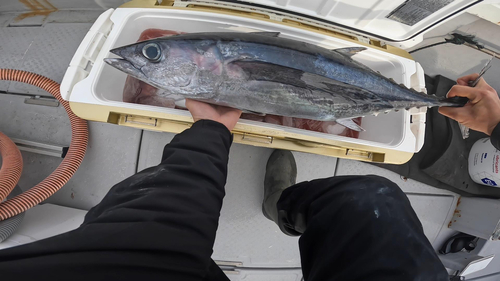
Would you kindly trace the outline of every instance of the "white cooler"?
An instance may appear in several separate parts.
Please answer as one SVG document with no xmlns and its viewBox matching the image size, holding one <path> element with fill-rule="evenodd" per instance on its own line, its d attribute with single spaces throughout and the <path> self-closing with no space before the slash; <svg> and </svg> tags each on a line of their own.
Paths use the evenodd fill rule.
<svg viewBox="0 0 500 281">
<path fill-rule="evenodd" d="M 106 64 L 103 59 L 111 56 L 110 49 L 136 42 L 143 30 L 152 28 L 173 30 L 181 32 L 247 32 L 266 31 L 281 32 L 280 36 L 315 44 L 330 49 L 358 46 L 366 46 L 367 50 L 357 54 L 353 58 L 380 72 L 387 77 L 419 91 L 425 91 L 424 74 L 419 64 L 406 52 L 398 47 L 409 47 L 421 41 L 419 33 L 445 16 L 450 15 L 474 1 L 440 1 L 449 3 L 427 16 L 413 12 L 408 5 L 419 1 L 382 1 L 386 10 L 374 10 L 375 0 L 359 1 L 355 5 L 345 1 L 294 1 L 290 0 L 233 2 L 209 1 L 164 1 L 160 3 L 153 0 L 136 0 L 105 12 L 98 18 L 83 40 L 73 58 L 61 84 L 61 95 L 69 101 L 72 109 L 81 118 L 143 129 L 177 133 L 189 128 L 193 121 L 188 111 L 123 102 L 123 89 L 127 75 Z M 425 108 L 363 117 L 362 126 L 366 131 L 360 133 L 357 139 L 242 119 L 233 130 L 235 142 L 258 146 L 286 149 L 365 161 L 400 164 L 409 160 L 423 145 L 425 129 Z"/>
</svg>

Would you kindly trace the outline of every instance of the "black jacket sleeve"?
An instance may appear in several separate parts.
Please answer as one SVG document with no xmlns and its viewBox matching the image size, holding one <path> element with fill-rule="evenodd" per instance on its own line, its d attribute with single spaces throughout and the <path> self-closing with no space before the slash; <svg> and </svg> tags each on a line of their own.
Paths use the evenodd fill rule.
<svg viewBox="0 0 500 281">
<path fill-rule="evenodd" d="M 500 150 L 500 123 L 499 123 L 492 132 L 491 136 L 490 137 L 492 145 L 498 150 Z"/>
<path fill-rule="evenodd" d="M 55 280 L 202 280 L 212 279 L 207 275 L 217 275 L 219 280 L 227 280 L 220 269 L 210 260 L 223 198 L 227 172 L 228 154 L 232 139 L 230 133 L 224 125 L 216 122 L 203 120 L 195 123 L 191 128 L 178 135 L 165 147 L 161 163 L 157 166 L 146 169 L 114 186 L 99 204 L 89 211 L 82 226 L 71 232 L 33 243 L 0 251 L 0 274 L 3 280 L 26 280 L 30 279 Z"/>
</svg>

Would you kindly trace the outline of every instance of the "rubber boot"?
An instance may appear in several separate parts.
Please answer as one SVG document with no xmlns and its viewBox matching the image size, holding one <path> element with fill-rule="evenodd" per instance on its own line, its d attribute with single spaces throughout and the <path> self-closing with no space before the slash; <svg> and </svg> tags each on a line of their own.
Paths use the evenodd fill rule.
<svg viewBox="0 0 500 281">
<path fill-rule="evenodd" d="M 264 198 L 262 208 L 264 216 L 279 225 L 278 220 L 278 216 L 277 203 L 283 191 L 296 183 L 297 171 L 296 163 L 293 155 L 290 151 L 280 150 L 275 150 L 271 155 L 267 163 L 264 184 Z"/>
</svg>

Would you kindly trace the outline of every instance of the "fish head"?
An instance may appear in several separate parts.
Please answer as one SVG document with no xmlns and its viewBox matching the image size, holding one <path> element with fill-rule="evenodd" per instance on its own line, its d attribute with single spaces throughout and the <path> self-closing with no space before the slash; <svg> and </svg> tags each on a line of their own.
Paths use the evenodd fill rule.
<svg viewBox="0 0 500 281">
<path fill-rule="evenodd" d="M 185 49 L 182 44 L 174 41 L 164 40 L 150 40 L 133 44 L 113 49 L 110 52 L 121 58 L 108 58 L 104 59 L 106 63 L 136 78 L 154 86 L 175 93 L 181 88 L 189 87 L 198 74 L 198 67 L 190 49 Z"/>
</svg>

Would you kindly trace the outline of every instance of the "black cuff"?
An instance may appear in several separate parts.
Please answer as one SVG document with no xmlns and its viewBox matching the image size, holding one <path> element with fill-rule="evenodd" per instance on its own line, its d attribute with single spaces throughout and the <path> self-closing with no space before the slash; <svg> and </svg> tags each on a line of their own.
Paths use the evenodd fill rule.
<svg viewBox="0 0 500 281">
<path fill-rule="evenodd" d="M 192 126 L 192 128 L 198 128 L 196 127 L 205 128 L 210 128 L 226 132 L 230 134 L 230 132 L 226 126 L 221 123 L 211 120 L 203 119 L 205 120 L 199 120 L 195 122 Z"/>
<path fill-rule="evenodd" d="M 196 150 L 199 152 L 208 153 L 207 149 L 214 153 L 228 153 L 234 137 L 232 135 L 225 125 L 215 121 L 209 120 L 199 120 L 193 124 L 190 128 L 175 136 L 170 143 L 166 145 L 164 149 L 161 164 L 175 151 L 182 147 L 182 149 L 192 150 Z M 221 148 L 225 148 L 222 151 Z"/>
<path fill-rule="evenodd" d="M 491 142 L 494 147 L 498 150 L 500 150 L 500 122 L 494 129 L 490 137 Z"/>
<path fill-rule="evenodd" d="M 191 128 L 192 129 L 202 129 L 200 128 L 208 129 L 221 133 L 225 137 L 229 138 L 229 145 L 231 145 L 233 141 L 233 136 L 232 134 L 226 126 L 216 121 L 204 119 L 205 120 L 199 120 L 194 123 Z"/>
<path fill-rule="evenodd" d="M 191 128 L 203 128 L 210 129 L 216 131 L 217 131 L 230 137 L 232 143 L 232 135 L 231 133 L 226 126 L 221 123 L 211 120 L 199 120 L 193 124 Z"/>
</svg>

